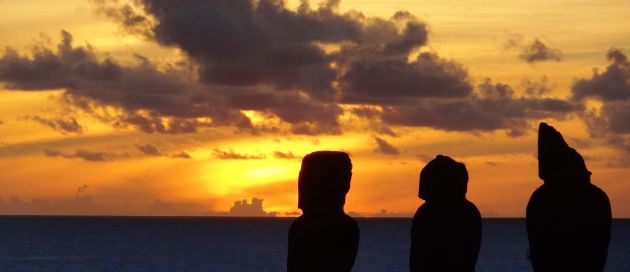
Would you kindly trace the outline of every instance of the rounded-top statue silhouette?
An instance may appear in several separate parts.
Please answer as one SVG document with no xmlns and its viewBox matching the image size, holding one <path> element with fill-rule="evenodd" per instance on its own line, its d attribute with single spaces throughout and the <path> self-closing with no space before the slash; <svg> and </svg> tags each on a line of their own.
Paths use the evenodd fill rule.
<svg viewBox="0 0 630 272">
<path fill-rule="evenodd" d="M 465 165 L 446 156 L 438 155 L 435 159 L 429 162 L 420 172 L 419 197 L 427 202 L 419 207 L 413 219 L 410 261 L 411 271 L 474 271 L 479 251 L 481 238 L 481 216 L 475 205 L 466 199 L 468 175 Z"/>
<path fill-rule="evenodd" d="M 539 127 L 538 149 L 539 177 L 545 182 L 532 195 L 527 207 L 526 217 L 530 256 L 534 271 L 603 271 L 607 257 L 607 251 L 610 238 L 611 218 L 611 208 L 607 195 L 590 181 L 591 172 L 589 172 L 581 155 L 567 144 L 559 132 L 545 123 L 541 123 Z"/>
<path fill-rule="evenodd" d="M 287 268 L 289 272 L 320 271 L 351 271 L 356 255 L 359 237 L 358 223 L 344 212 L 345 197 L 349 190 L 352 173 L 352 166 L 350 158 L 347 153 L 334 151 L 319 151 L 308 154 L 303 159 L 298 181 L 298 206 L 304 213 L 294 221 L 290 229 L 289 234 Z"/>
</svg>

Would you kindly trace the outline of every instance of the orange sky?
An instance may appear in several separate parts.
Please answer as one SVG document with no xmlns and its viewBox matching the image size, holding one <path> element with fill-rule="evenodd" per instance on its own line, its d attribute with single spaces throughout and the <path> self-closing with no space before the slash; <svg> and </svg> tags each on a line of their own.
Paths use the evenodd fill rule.
<svg viewBox="0 0 630 272">
<path fill-rule="evenodd" d="M 236 200 L 262 197 L 266 211 L 287 215 L 297 212 L 297 176 L 302 156 L 316 150 L 343 150 L 350 154 L 354 165 L 352 185 L 345 209 L 366 216 L 412 214 L 422 202 L 417 197 L 419 170 L 437 154 L 446 154 L 466 164 L 470 175 L 468 195 L 485 216 L 523 216 L 530 193 L 543 182 L 537 177 L 536 126 L 542 120 L 554 125 L 585 158 L 595 184 L 608 193 L 615 217 L 629 217 L 630 173 L 630 122 L 630 64 L 606 56 L 611 48 L 630 49 L 628 1 L 454 1 L 370 1 L 346 0 L 328 11 L 365 29 L 360 38 L 324 27 L 306 42 L 295 37 L 291 42 L 326 52 L 324 66 L 308 66 L 304 77 L 300 66 L 288 61 L 288 50 L 280 50 L 279 64 L 272 65 L 265 46 L 285 46 L 282 39 L 296 35 L 267 17 L 256 18 L 251 36 L 239 37 L 234 28 L 217 26 L 213 16 L 190 19 L 191 25 L 175 24 L 174 32 L 158 35 L 155 26 L 171 22 L 137 6 L 133 8 L 150 26 L 122 27 L 120 7 L 105 1 L 63 0 L 0 1 L 0 47 L 13 48 L 0 54 L 0 214 L 55 214 L 188 215 L 225 214 Z M 397 10 L 407 10 L 415 19 L 404 18 L 426 28 L 428 41 L 418 41 L 405 55 L 415 78 L 424 78 L 433 89 L 396 87 L 401 80 L 385 87 L 361 77 L 359 66 L 402 57 L 377 46 L 404 46 L 405 24 L 390 18 Z M 16 58 L 30 61 L 31 68 L 42 64 L 31 60 L 46 47 L 67 66 L 73 59 L 62 57 L 62 30 L 72 36 L 71 50 L 93 53 L 82 61 L 97 63 L 97 72 L 109 58 L 129 80 L 116 82 L 109 78 L 80 78 L 93 71 L 78 65 L 48 77 L 14 65 Z M 475 111 L 452 119 L 434 108 L 407 108 L 411 106 L 454 101 L 473 104 Z M 601 77 L 610 86 L 621 86 L 616 94 L 597 93 L 593 70 L 605 75 L 614 61 L 621 78 Z M 544 98 L 576 106 L 568 112 L 540 111 L 535 102 Z M 258 91 L 278 95 L 272 106 L 260 106 L 265 99 L 253 96 L 239 102 L 231 95 Z M 205 27 L 214 31 L 205 42 L 177 35 Z M 446 75 L 471 88 L 463 95 L 435 78 Z M 331 85 L 321 89 L 319 78 L 310 77 L 323 69 L 336 72 Z M 232 34 L 245 41 L 260 39 L 261 44 L 242 48 L 221 39 Z M 235 46 L 249 57 L 225 61 L 217 51 L 224 48 L 228 55 Z M 211 105 L 231 113 L 223 124 L 217 108 L 201 108 L 199 95 L 207 95 Z M 376 27 L 377 18 L 399 28 L 394 35 Z M 286 10 L 299 17 L 297 11 L 298 1 L 287 1 Z M 578 96 L 577 80 L 588 80 L 584 95 Z M 419 65 L 415 57 L 425 54 L 438 57 Z M 513 90 L 512 96 L 496 98 L 506 84 Z M 264 74 L 254 84 L 243 83 L 256 72 Z M 408 109 L 423 110 L 413 118 L 400 115 Z M 155 121 L 148 130 L 132 118 Z M 505 116 L 525 104 L 522 117 Z M 318 98 L 328 87 L 336 93 L 333 98 Z M 382 83 L 397 76 L 394 72 L 382 73 Z M 547 53 L 527 62 L 534 49 Z M 319 22 L 340 23 L 320 13 Z M 458 65 L 466 77 L 455 78 L 458 69 L 448 65 Z M 296 47 L 299 55 L 310 59 L 303 47 Z M 214 67 L 222 67 L 206 76 L 201 71 Z M 207 110 L 207 115 L 187 112 L 194 109 Z M 250 121 L 251 127 L 244 128 L 238 120 Z M 246 69 L 262 64 L 264 71 Z M 373 115 L 363 115 L 356 109 L 369 110 Z M 347 94 L 363 101 L 344 100 Z M 317 2 L 311 3 L 311 13 L 318 9 Z M 538 40 L 545 48 L 532 47 Z M 186 124 L 194 124 L 195 130 L 187 130 Z M 509 109 L 493 111 L 503 104 Z M 172 109 L 162 103 L 176 103 Z M 409 34 L 410 39 L 424 34 Z M 156 122 L 166 125 L 161 131 Z"/>
</svg>

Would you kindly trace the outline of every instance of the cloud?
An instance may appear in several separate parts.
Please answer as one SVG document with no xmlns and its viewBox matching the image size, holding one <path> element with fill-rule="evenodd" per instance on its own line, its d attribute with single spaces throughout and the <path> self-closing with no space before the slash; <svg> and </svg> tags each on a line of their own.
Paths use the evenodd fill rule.
<svg viewBox="0 0 630 272">
<path fill-rule="evenodd" d="M 341 15 L 333 11 L 336 5 L 332 1 L 316 10 L 311 9 L 306 2 L 296 12 L 286 8 L 283 2 L 265 0 L 257 2 L 246 0 L 198 0 L 182 2 L 145 0 L 139 1 L 147 19 L 156 22 L 146 30 L 158 43 L 168 46 L 177 46 L 201 64 L 199 72 L 202 81 L 227 85 L 245 85 L 268 84 L 283 88 L 295 88 L 303 89 L 323 97 L 334 94 L 330 82 L 335 78 L 335 72 L 328 64 L 328 55 L 314 43 L 323 42 L 330 43 L 355 40 L 360 36 L 361 27 L 356 20 Z M 119 10 L 119 14 L 126 9 L 125 5 L 116 7 L 113 3 L 100 4 L 100 9 Z M 117 17 L 122 25 L 128 27 L 138 26 L 135 22 L 130 23 Z"/>
<path fill-rule="evenodd" d="M 428 43 L 428 27 L 408 12 L 401 11 L 386 19 L 366 16 L 357 11 L 341 13 L 336 9 L 340 1 L 327 1 L 317 8 L 313 8 L 305 1 L 295 10 L 290 10 L 281 1 L 217 0 L 213 1 L 201 0 L 179 3 L 164 1 L 143 0 L 137 6 L 117 5 L 112 1 L 99 1 L 98 9 L 115 19 L 131 33 L 139 33 L 163 45 L 176 47 L 187 53 L 190 59 L 199 65 L 198 75 L 204 85 L 217 84 L 237 88 L 227 98 L 233 108 L 269 112 L 292 125 L 292 133 L 299 134 L 339 133 L 338 117 L 343 113 L 338 103 L 371 103 L 380 104 L 399 103 L 410 97 L 418 98 L 441 97 L 464 97 L 473 91 L 466 72 L 458 63 L 441 59 L 436 53 L 423 52 L 412 62 L 407 61 L 409 54 Z M 274 90 L 247 89 L 252 86 L 270 87 Z M 142 15 L 144 19 L 127 20 Z M 340 86 L 335 87 L 338 79 Z"/>
<path fill-rule="evenodd" d="M 630 152 L 630 63 L 626 55 L 622 50 L 615 48 L 611 48 L 607 54 L 607 58 L 611 63 L 602 73 L 595 69 L 591 78 L 576 80 L 572 87 L 572 91 L 573 99 L 581 101 L 588 99 L 593 99 L 601 101 L 602 105 L 599 110 L 593 109 L 583 114 L 583 118 L 587 124 L 591 135 L 597 138 L 603 138 L 610 144 L 626 152 Z M 614 164 L 623 164 L 623 162 L 617 162 Z"/>
<path fill-rule="evenodd" d="M 408 218 L 413 215 L 409 213 L 400 213 L 388 211 L 387 209 L 381 209 L 380 211 L 376 213 L 372 212 L 365 212 L 349 211 L 348 214 L 349 215 L 353 217 L 379 217 L 400 218 Z"/>
<path fill-rule="evenodd" d="M 28 120 L 31 120 L 39 123 L 45 126 L 47 126 L 60 133 L 65 135 L 70 133 L 74 133 L 81 134 L 84 129 L 77 120 L 73 117 L 66 117 L 46 118 L 34 115 L 24 117 Z"/>
<path fill-rule="evenodd" d="M 90 187 L 89 185 L 85 184 L 82 185 L 77 188 L 77 194 L 83 193 L 87 192 L 87 191 Z"/>
<path fill-rule="evenodd" d="M 625 157 L 613 158 L 609 158 L 607 163 L 606 166 L 610 168 L 626 168 L 630 167 L 630 160 L 626 159 L 628 158 L 624 156 Z"/>
<path fill-rule="evenodd" d="M 528 97 L 542 97 L 540 96 L 550 93 L 553 88 L 553 86 L 549 86 L 548 80 L 549 79 L 545 76 L 538 81 L 533 80 L 525 79 L 521 82 L 521 86 L 523 87 L 525 94 Z"/>
<path fill-rule="evenodd" d="M 62 30 L 62 38 L 55 51 L 39 44 L 35 46 L 30 56 L 22 56 L 12 49 L 7 49 L 0 59 L 0 80 L 11 90 L 41 91 L 55 89 L 64 89 L 65 101 L 96 116 L 103 107 L 114 107 L 122 111 L 116 114 L 97 116 L 99 120 L 117 127 L 133 126 L 147 133 L 157 132 L 162 133 L 188 133 L 196 131 L 197 127 L 208 124 L 198 121 L 197 117 L 211 118 L 214 125 L 234 125 L 238 127 L 249 127 L 249 121 L 240 111 L 225 106 L 225 99 L 210 91 L 208 86 L 203 86 L 188 77 L 184 68 L 169 65 L 161 69 L 143 57 L 136 55 L 136 65 L 123 66 L 108 58 L 100 60 L 90 47 L 74 46 L 72 35 Z M 69 121 L 63 123 L 51 121 L 41 118 L 35 119 L 54 128 L 71 128 L 75 122 Z"/>
<path fill-rule="evenodd" d="M 51 199 L 35 198 L 30 201 L 24 201 L 16 196 L 11 196 L 6 202 L 0 199 L 0 214 L 31 215 L 39 215 L 43 214 L 50 215 L 98 215 L 107 214 L 106 210 L 92 197 L 88 195 L 78 195 L 78 194 L 73 197 L 58 199 Z"/>
<path fill-rule="evenodd" d="M 0 195 L 0 214 L 23 215 L 113 215 L 174 215 L 197 216 L 225 216 L 227 212 L 215 210 L 220 200 L 216 198 L 209 198 L 185 199 L 172 198 L 173 184 L 160 183 L 145 174 L 139 177 L 128 179 L 124 178 L 115 184 L 103 184 L 97 185 L 77 183 L 75 187 L 67 188 L 65 196 L 44 198 L 38 197 L 28 200 L 15 196 L 5 195 L 4 199 Z M 171 197 L 165 199 L 165 194 Z"/>
<path fill-rule="evenodd" d="M 420 100 L 413 104 L 388 107 L 384 108 L 382 115 L 383 120 L 390 125 L 398 125 L 428 127 L 449 131 L 491 131 L 499 129 L 508 129 L 517 135 L 519 130 L 527 129 L 527 121 L 532 119 L 553 118 L 560 118 L 583 109 L 583 105 L 579 103 L 573 103 L 560 99 L 516 96 L 510 86 L 499 83 L 493 83 L 489 78 L 478 86 L 478 94 L 464 99 L 434 100 Z"/>
<path fill-rule="evenodd" d="M 7 48 L 0 60 L 0 80 L 4 81 L 9 89 L 34 90 L 45 90 L 69 88 L 75 84 L 92 81 L 105 81 L 115 79 L 121 76 L 122 71 L 121 67 L 109 59 L 99 62 L 92 51 L 83 47 L 73 48 L 71 34 L 62 30 L 62 40 L 58 45 L 56 53 L 42 45 L 38 45 L 32 48 L 32 58 L 21 56 L 15 49 Z"/>
<path fill-rule="evenodd" d="M 408 62 L 406 56 L 397 56 L 383 59 L 379 57 L 361 59 L 354 62 L 349 66 L 347 72 L 342 79 L 345 92 L 344 102 L 350 103 L 385 104 L 402 104 L 410 98 L 441 97 L 464 97 L 471 93 L 473 88 L 468 81 L 468 74 L 459 64 L 439 59 L 438 55 L 431 53 L 422 53 L 412 62 Z"/>
<path fill-rule="evenodd" d="M 624 101 L 604 101 L 601 109 L 591 109 L 583 114 L 583 118 L 589 129 L 590 136 L 597 138 L 604 139 L 608 142 L 607 143 L 615 147 L 616 150 L 630 153 L 630 100 Z"/>
<path fill-rule="evenodd" d="M 378 137 L 373 138 L 376 142 L 378 146 L 376 150 L 375 151 L 383 154 L 390 155 L 398 155 L 399 153 L 398 149 L 397 149 L 392 145 L 383 139 Z"/>
<path fill-rule="evenodd" d="M 615 48 L 611 48 L 607 54 L 607 59 L 612 62 L 601 74 L 596 68 L 590 79 L 580 79 L 576 81 L 572 87 L 572 91 L 574 99 L 597 98 L 604 101 L 617 101 L 630 100 L 630 63 L 627 57 L 621 49 Z"/>
<path fill-rule="evenodd" d="M 179 151 L 181 152 L 168 155 L 170 154 L 162 154 L 157 147 L 153 145 L 148 143 L 143 143 L 145 144 L 137 144 L 135 145 L 137 149 L 141 151 L 143 154 L 151 156 L 164 157 L 174 158 L 185 159 L 191 159 L 192 157 L 187 153 L 183 151 Z"/>
<path fill-rule="evenodd" d="M 386 209 L 381 209 L 378 213 L 370 214 L 368 214 L 368 216 L 375 217 L 385 217 L 404 218 L 408 218 L 413 214 L 407 213 L 398 213 L 389 211 Z"/>
<path fill-rule="evenodd" d="M 187 153 L 183 151 L 181 151 L 178 153 L 170 155 L 170 157 L 174 158 L 187 159 L 191 159 L 192 157 Z"/>
<path fill-rule="evenodd" d="M 44 149 L 44 154 L 49 157 L 56 157 L 68 159 L 79 159 L 92 162 L 103 162 L 112 161 L 118 158 L 129 156 L 123 153 L 123 155 L 119 154 L 100 151 L 77 150 L 73 153 L 66 153 L 56 150 L 48 149 Z"/>
<path fill-rule="evenodd" d="M 110 215 L 114 214 L 123 215 L 159 215 L 164 216 L 171 215 L 204 215 L 225 216 L 226 212 L 220 212 L 212 211 L 207 203 L 187 201 L 169 201 L 157 199 L 151 202 L 143 201 L 121 204 L 116 198 L 113 203 L 106 197 L 98 198 L 87 194 L 85 185 L 79 187 L 75 196 L 56 199 L 35 198 L 29 201 L 25 201 L 16 196 L 11 196 L 4 202 L 0 197 L 0 214 L 19 215 Z"/>
<path fill-rule="evenodd" d="M 615 101 L 613 102 L 607 102 L 603 107 L 601 111 L 601 116 L 605 118 L 611 132 L 622 134 L 630 134 L 630 101 Z"/>
<path fill-rule="evenodd" d="M 153 145 L 146 143 L 148 144 L 136 144 L 137 149 L 141 151 L 143 153 L 147 155 L 154 156 L 162 156 L 162 155 L 158 149 Z"/>
<path fill-rule="evenodd" d="M 521 46 L 523 40 L 523 36 L 521 34 L 517 33 L 508 33 L 508 37 L 509 36 L 505 42 L 502 47 L 507 50 L 514 48 L 517 48 Z"/>
<path fill-rule="evenodd" d="M 241 154 L 235 152 L 231 149 L 225 151 L 218 149 L 214 149 L 213 151 L 214 157 L 219 159 L 226 160 L 256 160 L 265 159 L 266 157 L 265 155 L 261 154 L 257 155 L 253 155 Z"/>
<path fill-rule="evenodd" d="M 88 185 L 83 185 L 78 187 L 74 196 L 56 199 L 35 198 L 29 201 L 25 201 L 16 196 L 10 196 L 7 201 L 3 201 L 0 197 L 0 214 L 31 215 L 98 215 L 109 214 L 103 206 L 91 196 L 87 194 Z"/>
<path fill-rule="evenodd" d="M 149 113 L 149 114 L 138 112 L 131 113 L 125 113 L 112 121 L 112 125 L 115 127 L 123 128 L 131 126 L 136 128 L 145 133 L 155 133 L 153 132 L 170 134 L 189 133 L 195 133 L 199 127 L 207 126 L 208 124 L 193 119 L 179 118 L 175 118 L 167 119 L 162 117 L 155 113 Z"/>
<path fill-rule="evenodd" d="M 562 58 L 562 54 L 560 50 L 551 48 L 547 45 L 537 38 L 531 44 L 527 45 L 519 55 L 519 58 L 529 63 L 532 63 L 544 61 L 560 61 Z"/>
<path fill-rule="evenodd" d="M 498 166 L 502 163 L 493 161 L 488 161 L 487 160 L 486 165 L 494 167 Z"/>
<path fill-rule="evenodd" d="M 363 27 L 357 19 L 337 13 L 334 1 L 313 10 L 305 3 L 296 11 L 290 10 L 280 1 L 258 1 L 241 0 L 203 1 L 198 0 L 178 3 L 165 1 L 137 1 L 140 6 L 117 5 L 112 1 L 99 1 L 97 6 L 100 11 L 119 21 L 123 27 L 133 33 L 142 33 L 162 45 L 180 48 L 199 68 L 196 72 L 204 86 L 229 86 L 232 90 L 221 95 L 235 107 L 244 110 L 258 110 L 273 113 L 284 121 L 296 126 L 292 131 L 297 134 L 338 133 L 337 117 L 342 113 L 333 100 L 337 92 L 332 84 L 339 72 L 331 67 L 334 57 L 323 49 L 320 44 L 338 43 L 357 41 Z M 311 115 L 312 110 L 320 111 L 322 115 Z M 144 22 L 154 22 L 148 27 Z"/>
<path fill-rule="evenodd" d="M 92 0 L 96 5 L 95 11 L 100 14 L 102 14 L 121 22 L 121 25 L 126 32 L 143 36 L 148 39 L 155 38 L 151 36 L 150 30 L 152 23 L 149 19 L 140 14 L 132 5 L 126 4 L 119 6 L 108 5 L 108 0 Z"/>
<path fill-rule="evenodd" d="M 369 17 L 358 11 L 340 12 L 338 0 L 325 1 L 317 7 L 312 7 L 305 0 L 295 9 L 288 8 L 283 1 L 267 0 L 207 0 L 173 1 L 149 0 L 127 1 L 95 0 L 96 11 L 114 20 L 127 32 L 163 46 L 183 51 L 183 59 L 173 63 L 156 63 L 140 55 L 135 55 L 135 63 L 121 64 L 109 57 L 99 58 L 90 46 L 76 46 L 70 33 L 62 31 L 61 40 L 55 49 L 36 44 L 29 55 L 20 55 L 17 50 L 7 49 L 0 57 L 0 80 L 11 90 L 38 91 L 56 89 L 63 90 L 64 101 L 114 127 L 134 128 L 146 133 L 194 133 L 209 126 L 236 127 L 238 132 L 261 132 L 314 135 L 343 133 L 341 118 L 345 113 L 342 105 L 381 107 L 371 129 L 378 133 L 395 135 L 390 126 L 432 127 L 436 129 L 466 131 L 508 129 L 513 131 L 529 119 L 540 116 L 564 117 L 570 110 L 551 110 L 567 103 L 561 100 L 538 97 L 525 98 L 512 96 L 499 99 L 480 95 L 471 82 L 468 72 L 461 64 L 428 51 L 428 26 L 408 12 L 399 11 L 389 18 Z M 243 111 L 255 111 L 267 117 L 278 119 L 281 124 L 272 126 L 256 124 Z M 501 106 L 505 104 L 513 106 L 519 110 Z"/>
<path fill-rule="evenodd" d="M 297 158 L 292 152 L 288 152 L 274 151 L 274 158 L 281 159 L 293 159 Z"/>
<path fill-rule="evenodd" d="M 5 124 L 5 120 L 4 122 L 1 118 L 0 120 L 0 126 Z"/>
</svg>

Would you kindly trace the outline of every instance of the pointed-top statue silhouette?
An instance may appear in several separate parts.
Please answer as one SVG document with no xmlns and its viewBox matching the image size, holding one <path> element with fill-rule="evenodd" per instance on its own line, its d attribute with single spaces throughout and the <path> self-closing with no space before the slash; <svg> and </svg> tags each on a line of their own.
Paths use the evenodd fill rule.
<svg viewBox="0 0 630 272">
<path fill-rule="evenodd" d="M 538 154 L 539 176 L 545 184 L 556 183 L 565 183 L 586 184 L 590 183 L 591 172 L 589 172 L 581 155 L 567 144 L 560 133 L 552 127 L 542 122 L 539 127 Z"/>
<path fill-rule="evenodd" d="M 457 162 L 446 156 L 438 155 L 435 159 L 429 162 L 422 170 L 420 174 L 419 191 L 419 197 L 427 202 L 419 207 L 413 219 L 410 264 L 411 271 L 474 271 L 479 251 L 481 238 L 481 216 L 475 205 L 466 199 L 468 173 L 464 164 Z"/>
<path fill-rule="evenodd" d="M 591 183 L 590 179 L 591 175 L 581 155 L 567 144 L 559 132 L 545 123 L 541 123 L 539 127 L 538 149 L 539 177 L 545 182 L 532 195 L 527 207 L 526 216 L 530 255 L 534 271 L 603 271 L 607 256 L 607 250 L 610 238 L 611 214 L 611 207 L 607 196 L 603 191 Z"/>
<path fill-rule="evenodd" d="M 334 151 L 319 151 L 308 154 L 303 159 L 298 181 L 298 206 L 304 213 L 294 221 L 289 232 L 289 238 L 287 268 L 289 272 L 300 271 L 351 271 L 356 255 L 359 237 L 359 231 L 357 223 L 344 212 L 345 197 L 349 190 L 352 173 L 352 166 L 350 158 L 347 153 Z"/>
</svg>

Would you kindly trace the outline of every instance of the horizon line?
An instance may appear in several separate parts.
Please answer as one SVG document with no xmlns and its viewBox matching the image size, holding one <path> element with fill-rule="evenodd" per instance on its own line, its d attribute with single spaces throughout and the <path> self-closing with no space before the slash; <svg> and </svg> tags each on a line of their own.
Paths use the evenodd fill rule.
<svg viewBox="0 0 630 272">
<path fill-rule="evenodd" d="M 241 216 L 219 215 L 134 215 L 98 214 L 86 214 L 82 215 L 74 214 L 0 214 L 0 218 L 15 217 L 22 217 L 20 218 L 29 217 L 108 217 L 131 218 L 232 218 L 255 219 L 292 219 L 297 218 L 297 216 L 293 217 L 289 216 Z M 413 219 L 413 216 L 408 217 L 394 216 L 353 216 L 353 218 L 362 219 Z M 482 215 L 482 219 L 496 219 L 500 220 L 505 219 L 525 219 L 525 217 L 515 217 L 509 216 L 501 217 L 493 216 L 483 217 Z M 613 220 L 630 220 L 630 217 L 612 217 Z"/>
</svg>

